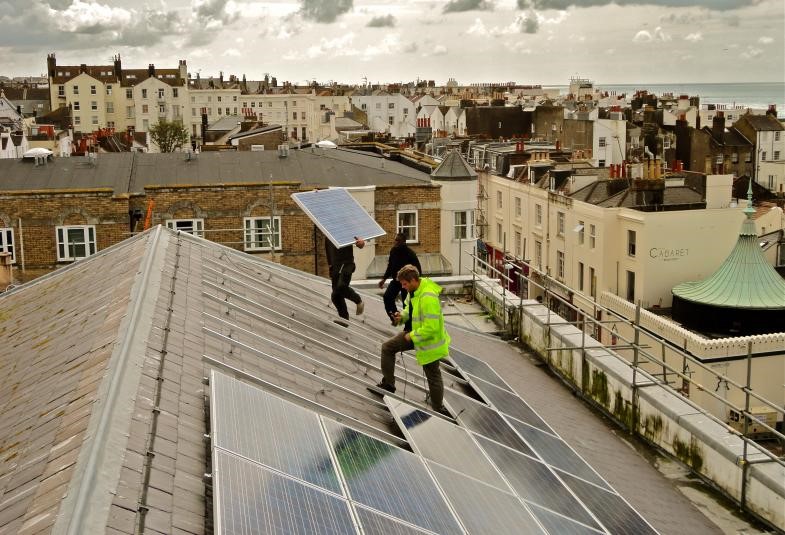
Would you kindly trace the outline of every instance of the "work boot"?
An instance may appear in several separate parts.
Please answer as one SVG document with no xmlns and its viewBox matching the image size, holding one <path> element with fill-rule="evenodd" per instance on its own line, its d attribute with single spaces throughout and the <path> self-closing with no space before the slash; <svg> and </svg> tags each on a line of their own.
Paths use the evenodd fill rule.
<svg viewBox="0 0 785 535">
<path fill-rule="evenodd" d="M 356 315 L 362 315 L 364 311 L 364 303 L 365 302 L 361 301 L 360 302 L 356 304 Z"/>
<path fill-rule="evenodd" d="M 376 385 L 377 388 L 382 389 L 391 393 L 393 393 L 396 391 L 396 387 L 387 384 L 382 381 Z"/>
<path fill-rule="evenodd" d="M 446 417 L 450 419 L 453 419 L 453 415 L 443 406 L 442 406 L 438 408 L 433 408 L 433 411 Z"/>
</svg>

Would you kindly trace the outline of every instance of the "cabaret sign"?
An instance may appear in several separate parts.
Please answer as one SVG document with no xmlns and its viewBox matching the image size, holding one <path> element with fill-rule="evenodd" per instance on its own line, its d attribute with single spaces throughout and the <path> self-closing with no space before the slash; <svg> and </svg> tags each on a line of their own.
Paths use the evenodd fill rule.
<svg viewBox="0 0 785 535">
<path fill-rule="evenodd" d="M 665 261 L 674 261 L 689 255 L 689 248 L 661 248 L 655 247 L 650 249 L 649 254 L 652 259 L 657 259 Z"/>
</svg>

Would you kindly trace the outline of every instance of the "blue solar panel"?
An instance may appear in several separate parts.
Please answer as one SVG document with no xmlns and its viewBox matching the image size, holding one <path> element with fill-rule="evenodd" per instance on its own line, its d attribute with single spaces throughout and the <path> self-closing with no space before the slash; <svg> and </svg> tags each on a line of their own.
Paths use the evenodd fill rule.
<svg viewBox="0 0 785 535">
<path fill-rule="evenodd" d="M 356 238 L 369 239 L 387 234 L 381 227 L 349 193 L 345 188 L 331 188 L 323 190 L 295 193 L 290 196 L 336 247 L 340 248 L 354 243 Z"/>
</svg>

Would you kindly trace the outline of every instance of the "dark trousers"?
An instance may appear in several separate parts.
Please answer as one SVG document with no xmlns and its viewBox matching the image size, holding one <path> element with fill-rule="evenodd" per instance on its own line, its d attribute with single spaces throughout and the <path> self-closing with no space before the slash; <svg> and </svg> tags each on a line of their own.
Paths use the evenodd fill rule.
<svg viewBox="0 0 785 535">
<path fill-rule="evenodd" d="M 334 266 L 330 268 L 331 281 L 332 287 L 331 300 L 341 318 L 349 319 L 348 309 L 345 300 L 348 299 L 356 304 L 361 302 L 362 300 L 355 290 L 350 286 L 352 274 L 355 269 L 354 263 L 347 263 L 339 266 Z"/>
<path fill-rule="evenodd" d="M 414 343 L 405 339 L 405 332 L 401 332 L 386 341 L 382 344 L 381 355 L 381 365 L 383 376 L 383 382 L 390 386 L 395 386 L 395 359 L 398 352 L 414 349 Z M 424 365 L 423 370 L 427 380 L 430 394 L 431 404 L 434 409 L 440 409 L 443 405 L 443 384 L 439 359 L 437 361 Z"/>
<path fill-rule="evenodd" d="M 401 302 L 404 303 L 407 293 L 405 289 L 403 289 L 399 281 L 395 280 L 391 280 L 383 296 L 385 310 L 389 316 L 398 311 L 395 301 L 396 298 L 399 294 L 401 297 Z"/>
</svg>

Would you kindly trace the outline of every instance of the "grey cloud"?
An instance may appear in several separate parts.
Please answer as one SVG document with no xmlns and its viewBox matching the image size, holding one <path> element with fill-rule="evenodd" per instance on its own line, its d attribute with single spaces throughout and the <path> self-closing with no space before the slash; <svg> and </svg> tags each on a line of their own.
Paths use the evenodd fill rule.
<svg viewBox="0 0 785 535">
<path fill-rule="evenodd" d="M 443 13 L 448 13 L 472 11 L 492 11 L 494 6 L 490 0 L 450 0 L 443 8 Z"/>
<path fill-rule="evenodd" d="M 393 15 L 389 14 L 387 15 L 374 17 L 368 22 L 366 26 L 374 28 L 389 27 L 394 27 L 396 24 L 396 19 Z"/>
<path fill-rule="evenodd" d="M 418 44 L 416 42 L 412 42 L 403 48 L 403 52 L 408 54 L 412 54 L 417 52 L 419 48 Z"/>
<path fill-rule="evenodd" d="M 564 10 L 571 7 L 579 8 L 615 4 L 622 6 L 637 6 L 648 5 L 668 7 L 702 7 L 712 10 L 722 11 L 740 8 L 756 4 L 759 0 L 517 0 L 518 9 L 557 10 Z"/>
<path fill-rule="evenodd" d="M 521 22 L 521 29 L 522 33 L 531 34 L 536 34 L 539 28 L 539 21 L 534 13 L 529 13 Z"/>
<path fill-rule="evenodd" d="M 301 0 L 301 8 L 300 12 L 305 19 L 314 21 L 320 23 L 330 23 L 335 22 L 338 17 L 350 11 L 353 7 L 353 0 Z"/>
<path fill-rule="evenodd" d="M 234 22 L 239 17 L 239 13 L 227 13 L 226 6 L 229 0 L 203 0 L 205 1 L 195 4 L 194 15 L 199 22 L 203 25 L 219 22 L 224 25 Z"/>
</svg>

